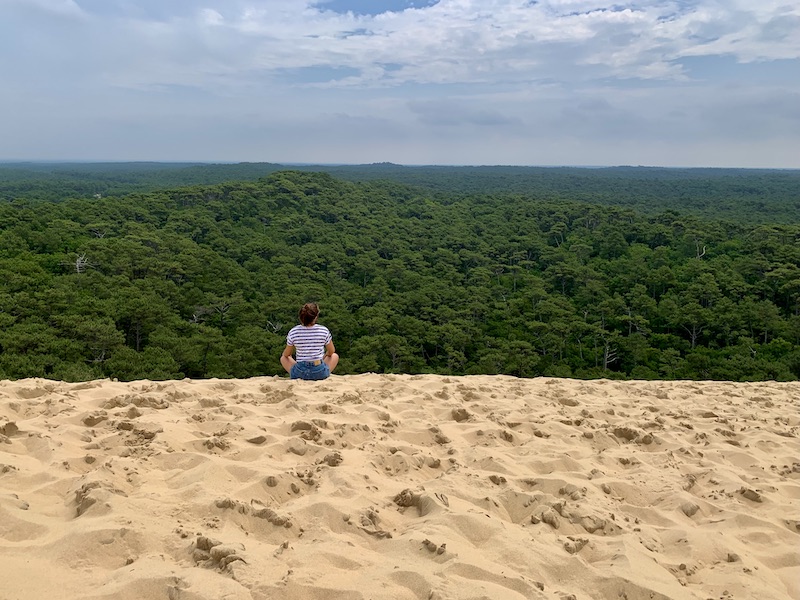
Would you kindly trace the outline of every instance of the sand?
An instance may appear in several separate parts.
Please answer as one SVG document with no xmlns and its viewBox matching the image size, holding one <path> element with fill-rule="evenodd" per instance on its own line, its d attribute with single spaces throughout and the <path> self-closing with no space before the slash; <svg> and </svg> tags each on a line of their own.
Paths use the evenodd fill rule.
<svg viewBox="0 0 800 600">
<path fill-rule="evenodd" d="M 0 383 L 0 600 L 79 599 L 257 600 L 266 599 L 648 599 L 800 599 L 800 385 L 796 383 L 632 382 L 365 374 L 311 382 L 272 378 L 121 383 L 107 380 L 73 384 L 36 379 Z"/>
</svg>

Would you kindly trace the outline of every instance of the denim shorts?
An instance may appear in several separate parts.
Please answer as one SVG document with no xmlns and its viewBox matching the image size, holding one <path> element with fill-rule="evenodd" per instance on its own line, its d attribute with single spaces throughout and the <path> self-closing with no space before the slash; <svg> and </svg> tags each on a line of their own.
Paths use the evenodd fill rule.
<svg viewBox="0 0 800 600">
<path fill-rule="evenodd" d="M 301 361 L 292 366 L 290 373 L 290 379 L 319 380 L 326 379 L 330 374 L 330 370 L 327 364 L 322 361 L 317 365 L 309 361 Z"/>
</svg>

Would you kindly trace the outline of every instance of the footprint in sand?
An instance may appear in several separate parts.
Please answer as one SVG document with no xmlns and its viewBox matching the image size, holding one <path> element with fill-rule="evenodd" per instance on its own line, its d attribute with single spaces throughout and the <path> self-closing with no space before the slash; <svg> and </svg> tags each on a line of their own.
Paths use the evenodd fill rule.
<svg viewBox="0 0 800 600">
<path fill-rule="evenodd" d="M 280 527 L 291 528 L 293 525 L 290 519 L 277 513 L 268 507 L 257 508 L 253 506 L 228 498 L 225 498 L 216 500 L 215 505 L 219 509 L 232 510 L 243 515 L 265 520 L 276 526 Z"/>
<path fill-rule="evenodd" d="M 217 540 L 203 536 L 198 536 L 194 544 L 194 549 L 191 556 L 197 565 L 207 568 L 217 568 L 221 570 L 227 570 L 232 563 L 239 561 L 247 563 L 241 553 L 246 549 L 242 544 L 224 544 Z"/>
<path fill-rule="evenodd" d="M 449 501 L 446 495 L 438 493 L 433 496 L 426 494 L 418 494 L 413 492 L 409 489 L 404 489 L 394 497 L 393 501 L 400 508 L 416 507 L 418 511 L 420 518 L 439 511 L 449 507 Z"/>
</svg>

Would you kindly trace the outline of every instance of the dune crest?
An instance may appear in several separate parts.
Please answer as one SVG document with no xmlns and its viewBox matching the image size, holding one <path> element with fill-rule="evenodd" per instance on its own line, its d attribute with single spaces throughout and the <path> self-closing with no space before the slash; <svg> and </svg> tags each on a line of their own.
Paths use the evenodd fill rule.
<svg viewBox="0 0 800 600">
<path fill-rule="evenodd" d="M 367 374 L 310 382 L 273 378 L 122 383 L 104 380 L 73 384 L 37 379 L 0 383 L 0 599 L 73 599 L 264 600 L 268 598 L 311 599 L 606 599 L 751 598 L 783 600 L 800 597 L 800 387 L 797 383 L 657 382 L 579 381 L 547 378 L 527 380 L 501 376 L 446 377 Z"/>
</svg>

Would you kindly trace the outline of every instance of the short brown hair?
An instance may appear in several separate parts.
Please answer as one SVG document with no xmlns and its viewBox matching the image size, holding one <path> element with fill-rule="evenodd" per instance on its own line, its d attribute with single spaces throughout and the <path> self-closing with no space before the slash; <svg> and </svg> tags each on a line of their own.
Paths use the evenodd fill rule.
<svg viewBox="0 0 800 600">
<path fill-rule="evenodd" d="M 310 326 L 318 316 L 320 311 L 318 305 L 315 303 L 305 303 L 299 312 L 299 318 L 302 324 L 306 326 Z"/>
</svg>

